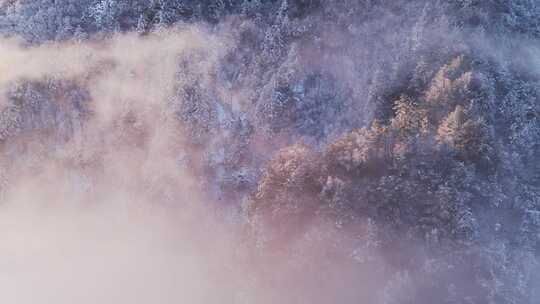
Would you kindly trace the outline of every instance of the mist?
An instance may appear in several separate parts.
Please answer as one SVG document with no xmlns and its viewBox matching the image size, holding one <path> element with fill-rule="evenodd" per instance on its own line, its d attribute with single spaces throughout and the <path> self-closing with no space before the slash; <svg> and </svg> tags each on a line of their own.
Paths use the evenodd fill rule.
<svg viewBox="0 0 540 304">
<path fill-rule="evenodd" d="M 1 300 L 13 303 L 179 303 L 213 303 L 220 301 L 235 303 L 272 303 L 279 301 L 293 302 L 308 298 L 321 303 L 334 299 L 339 289 L 346 298 L 358 293 L 329 278 L 319 277 L 307 278 L 308 273 L 316 275 L 310 265 L 323 258 L 319 255 L 332 245 L 323 240 L 309 245 L 298 243 L 296 247 L 303 262 L 290 269 L 292 254 L 282 256 L 258 251 L 246 230 L 247 224 L 239 207 L 224 206 L 200 184 L 199 173 L 181 157 L 195 149 L 172 114 L 171 98 L 176 87 L 186 80 L 178 77 L 178 59 L 202 53 L 205 58 L 200 62 L 192 61 L 203 80 L 216 69 L 217 60 L 225 54 L 228 41 L 196 27 L 173 29 L 142 37 L 134 34 L 119 34 L 101 41 L 55 43 L 38 46 L 25 46 L 15 39 L 3 40 L 1 54 L 3 76 L 0 83 L 8 99 L 17 94 L 8 92 L 23 80 L 29 83 L 46 83 L 41 89 L 53 91 L 65 81 L 85 91 L 78 108 L 70 108 L 69 103 L 73 101 L 69 95 L 50 101 L 52 110 L 43 109 L 33 117 L 52 114 L 52 123 L 46 120 L 37 127 L 31 121 L 5 136 L 3 146 L 3 178 L 1 216 L 2 259 Z M 327 274 L 357 276 L 356 272 L 346 271 L 340 261 L 326 260 Z M 322 221 L 312 227 L 316 234 L 338 233 Z M 81 112 L 78 116 L 69 116 L 68 109 Z M 5 100 L 4 111 L 15 105 Z M 68 127 L 58 127 L 62 122 Z"/>
<path fill-rule="evenodd" d="M 534 303 L 538 296 L 540 167 L 536 165 L 540 150 L 540 86 L 538 70 L 538 5 L 533 1 L 463 1 L 448 3 L 417 1 L 145 1 L 39 1 L 17 0 L 0 2 L 0 302 L 23 304 L 111 303 L 381 303 Z"/>
</svg>

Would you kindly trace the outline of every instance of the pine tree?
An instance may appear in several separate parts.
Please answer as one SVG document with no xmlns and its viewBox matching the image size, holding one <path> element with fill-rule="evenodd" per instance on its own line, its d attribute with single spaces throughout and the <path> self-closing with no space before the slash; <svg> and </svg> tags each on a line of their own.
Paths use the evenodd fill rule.
<svg viewBox="0 0 540 304">
<path fill-rule="evenodd" d="M 492 149 L 489 142 L 489 134 L 485 122 L 480 118 L 472 118 L 469 111 L 458 105 L 443 121 L 440 125 L 437 132 L 437 140 L 439 144 L 448 146 L 455 151 L 460 159 L 470 161 L 491 160 L 492 154 Z"/>
</svg>

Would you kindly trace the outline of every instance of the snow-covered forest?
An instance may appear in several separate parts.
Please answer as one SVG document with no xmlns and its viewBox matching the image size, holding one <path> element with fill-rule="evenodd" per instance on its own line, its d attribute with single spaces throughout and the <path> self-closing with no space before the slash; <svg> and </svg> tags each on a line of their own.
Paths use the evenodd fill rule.
<svg viewBox="0 0 540 304">
<path fill-rule="evenodd" d="M 540 297 L 540 0 L 527 0 L 0 0 L 0 303 L 38 304 L 105 303 L 211 303 L 536 304 Z"/>
</svg>

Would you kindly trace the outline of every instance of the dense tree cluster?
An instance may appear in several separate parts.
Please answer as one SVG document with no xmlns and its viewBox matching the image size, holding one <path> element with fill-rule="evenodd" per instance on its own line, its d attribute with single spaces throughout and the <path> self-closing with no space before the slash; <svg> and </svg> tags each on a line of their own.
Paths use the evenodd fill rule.
<svg viewBox="0 0 540 304">
<path fill-rule="evenodd" d="M 523 242 L 523 227 L 529 227 L 531 209 L 520 198 L 529 179 L 519 180 L 519 190 L 510 189 L 506 184 L 521 179 L 503 170 L 511 144 L 509 139 L 506 144 L 471 99 L 455 99 L 437 90 L 457 91 L 463 82 L 446 81 L 451 88 L 442 88 L 440 76 L 449 66 L 443 65 L 424 92 L 415 97 L 401 96 L 394 102 L 393 115 L 385 124 L 375 120 L 370 127 L 352 131 L 319 151 L 303 146 L 292 146 L 282 151 L 270 162 L 248 207 L 255 231 L 263 230 L 261 238 L 272 248 L 272 241 L 280 243 L 284 238 L 301 238 L 305 220 L 323 216 L 345 231 L 360 224 L 366 217 L 376 223 L 380 230 L 377 239 L 380 247 L 385 249 L 387 261 L 394 263 L 406 273 L 416 293 L 410 300 L 413 304 L 431 297 L 429 293 L 460 299 L 472 294 L 473 303 L 506 301 L 511 298 L 518 303 L 527 303 L 529 289 L 508 291 L 503 295 L 496 290 L 502 286 L 510 289 L 516 274 L 526 275 L 528 266 L 514 260 L 528 251 L 530 263 L 535 252 L 524 249 L 531 240 Z M 425 269 L 425 257 L 414 252 L 419 243 L 430 259 L 432 269 Z M 470 271 L 470 263 L 479 263 L 477 271 L 488 273 L 487 277 L 465 273 Z M 513 261 L 503 267 L 488 261 L 499 258 Z M 425 276 L 436 278 L 435 282 L 421 282 Z M 534 284 L 531 277 L 523 283 L 532 288 Z M 493 250 L 502 250 L 499 257 L 491 257 Z M 276 231 L 264 230 L 258 226 L 276 227 Z M 459 283 L 449 278 L 461 278 Z M 453 286 L 453 290 L 445 290 L 449 285 Z M 526 192 L 530 194 L 535 191 L 530 188 Z"/>
<path fill-rule="evenodd" d="M 386 268 L 380 270 L 386 286 L 368 298 L 375 303 L 536 303 L 539 291 L 537 274 L 540 249 L 540 77 L 534 56 L 540 32 L 540 5 L 535 1 L 415 1 L 289 0 L 277 1 L 241 0 L 194 1 L 188 0 L 54 0 L 9 0 L 0 2 L 0 34 L 22 37 L 31 45 L 61 40 L 99 40 L 114 33 L 136 31 L 142 36 L 167 27 L 195 24 L 218 33 L 226 32 L 235 43 L 206 68 L 202 54 L 180 59 L 174 91 L 165 103 L 185 137 L 187 155 L 182 156 L 189 169 L 197 172 L 208 195 L 241 210 L 236 219 L 245 222 L 257 250 L 285 254 L 297 249 L 294 245 L 330 239 L 338 245 L 340 237 L 352 237 L 355 248 L 337 245 L 327 251 L 361 269 L 370 264 Z M 90 115 L 91 96 L 77 80 L 52 78 L 39 81 L 20 80 L 6 96 L 7 105 L 0 109 L 0 150 L 9 151 L 9 141 L 30 133 L 52 136 L 58 146 L 69 140 Z M 338 233 L 313 237 L 313 222 L 327 222 Z"/>
</svg>

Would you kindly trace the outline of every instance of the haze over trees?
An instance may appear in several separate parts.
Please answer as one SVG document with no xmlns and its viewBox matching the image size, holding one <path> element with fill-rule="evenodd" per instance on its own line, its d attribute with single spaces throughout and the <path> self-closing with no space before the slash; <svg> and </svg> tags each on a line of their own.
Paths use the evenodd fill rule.
<svg viewBox="0 0 540 304">
<path fill-rule="evenodd" d="M 8 193 L 22 172 L 42 172 L 51 168 L 66 173 L 68 183 L 93 199 L 108 196 L 99 186 L 103 177 L 118 177 L 131 195 L 128 200 L 182 209 L 186 186 L 224 221 L 231 221 L 239 233 L 244 252 L 233 255 L 241 261 L 250 261 L 242 296 L 256 303 L 496 303 L 533 304 L 540 295 L 540 104 L 540 2 L 528 0 L 455 1 L 251 0 L 4 0 L 0 6 L 0 64 L 0 132 L 0 191 Z M 264 297 L 250 291 L 264 289 Z"/>
</svg>

